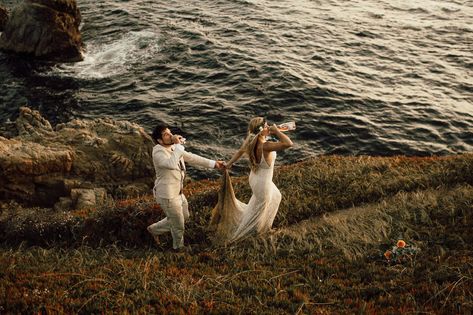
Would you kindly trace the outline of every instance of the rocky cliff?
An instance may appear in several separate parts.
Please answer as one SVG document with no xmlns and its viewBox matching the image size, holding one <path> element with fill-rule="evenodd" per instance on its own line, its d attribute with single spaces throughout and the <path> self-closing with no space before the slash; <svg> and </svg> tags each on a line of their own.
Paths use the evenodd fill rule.
<svg viewBox="0 0 473 315">
<path fill-rule="evenodd" d="M 62 61 L 66 62 L 82 60 L 83 43 L 81 37 L 79 26 L 81 22 L 81 16 L 75 0 L 25 0 L 13 9 L 10 16 L 4 26 L 3 32 L 0 38 L 0 49 L 9 52 L 32 55 L 38 58 L 55 61 Z M 0 9 L 0 28 L 2 24 L 2 14 Z"/>
<path fill-rule="evenodd" d="M 151 160 L 151 153 L 153 145 L 152 139 L 139 125 L 125 121 L 116 121 L 111 119 L 77 120 L 58 125 L 54 128 L 36 111 L 23 107 L 10 132 L 14 137 L 0 137 L 0 199 L 14 199 L 31 204 L 64 208 L 79 208 L 93 205 L 104 200 L 107 194 L 119 196 L 128 196 L 143 193 L 149 193 L 153 181 L 154 173 Z"/>
</svg>

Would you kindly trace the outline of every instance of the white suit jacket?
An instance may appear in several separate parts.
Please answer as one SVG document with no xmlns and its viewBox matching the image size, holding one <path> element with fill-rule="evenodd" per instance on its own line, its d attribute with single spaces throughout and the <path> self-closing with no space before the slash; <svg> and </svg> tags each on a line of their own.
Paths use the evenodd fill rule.
<svg viewBox="0 0 473 315">
<path fill-rule="evenodd" d="M 153 192 L 155 197 L 169 199 L 176 197 L 182 192 L 184 176 L 185 176 L 185 162 L 197 166 L 209 168 L 215 168 L 215 160 L 207 159 L 192 153 L 186 152 L 183 146 L 179 144 L 166 148 L 158 144 L 154 146 L 152 155 L 156 176 Z"/>
</svg>

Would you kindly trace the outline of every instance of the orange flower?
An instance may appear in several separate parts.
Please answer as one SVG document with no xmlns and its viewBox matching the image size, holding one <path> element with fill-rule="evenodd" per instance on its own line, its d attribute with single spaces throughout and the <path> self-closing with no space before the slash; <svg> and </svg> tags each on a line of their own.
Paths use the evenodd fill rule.
<svg viewBox="0 0 473 315">
<path fill-rule="evenodd" d="M 404 248 L 406 246 L 406 242 L 402 240 L 398 240 L 397 245 L 397 247 L 402 248 Z"/>
<path fill-rule="evenodd" d="M 384 257 L 389 260 L 391 258 L 392 254 L 393 253 L 389 250 L 388 250 L 384 253 Z"/>
</svg>

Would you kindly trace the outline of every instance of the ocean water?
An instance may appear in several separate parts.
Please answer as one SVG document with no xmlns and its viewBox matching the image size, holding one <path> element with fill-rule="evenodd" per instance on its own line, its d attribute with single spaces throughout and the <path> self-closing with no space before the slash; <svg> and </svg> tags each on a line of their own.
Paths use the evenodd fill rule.
<svg viewBox="0 0 473 315">
<path fill-rule="evenodd" d="M 20 106 L 27 105 L 37 109 L 54 124 L 74 118 L 110 117 L 137 122 L 150 131 L 159 122 L 167 123 L 188 139 L 188 150 L 208 157 L 228 159 L 241 144 L 250 117 L 264 116 L 271 122 L 296 121 L 297 130 L 289 134 L 296 146 L 278 156 L 278 163 L 290 163 L 323 154 L 362 155 L 443 155 L 473 151 L 473 1 L 457 0 L 390 0 L 343 1 L 339 0 L 254 0 L 102 1 L 82 0 L 77 2 L 83 18 L 81 30 L 87 51 L 83 62 L 68 64 L 47 64 L 16 56 L 0 53 L 0 122 L 15 119 Z M 11 7 L 18 1 L 2 0 L 1 4 Z M 196 176 L 207 176 L 196 171 Z"/>
</svg>

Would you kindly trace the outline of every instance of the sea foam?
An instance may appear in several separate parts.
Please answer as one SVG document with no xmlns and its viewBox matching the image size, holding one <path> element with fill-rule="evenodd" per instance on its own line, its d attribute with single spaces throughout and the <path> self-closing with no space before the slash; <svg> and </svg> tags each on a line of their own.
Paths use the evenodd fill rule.
<svg viewBox="0 0 473 315">
<path fill-rule="evenodd" d="M 83 79 L 99 79 L 122 75 L 130 71 L 138 64 L 143 64 L 152 59 L 155 55 L 159 53 L 159 37 L 156 32 L 148 31 L 140 31 L 136 32 L 130 32 L 125 34 L 120 38 L 114 41 L 106 43 L 97 43 L 93 42 L 87 45 L 83 61 L 72 64 L 62 64 L 54 67 L 48 74 L 53 75 L 70 76 Z"/>
</svg>

